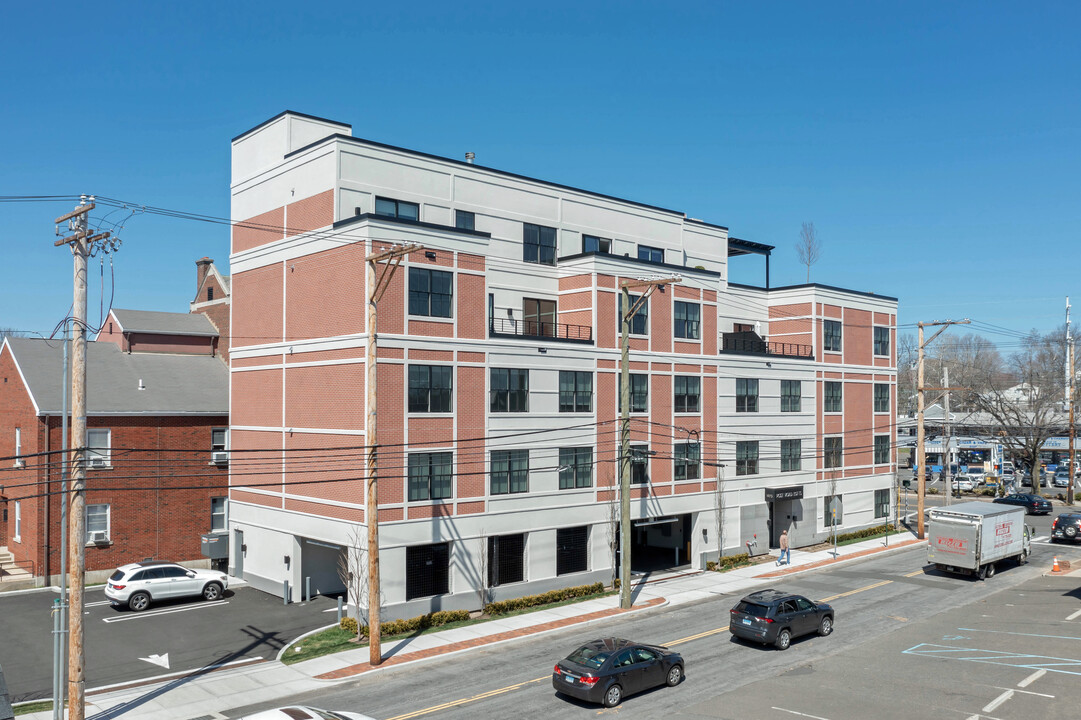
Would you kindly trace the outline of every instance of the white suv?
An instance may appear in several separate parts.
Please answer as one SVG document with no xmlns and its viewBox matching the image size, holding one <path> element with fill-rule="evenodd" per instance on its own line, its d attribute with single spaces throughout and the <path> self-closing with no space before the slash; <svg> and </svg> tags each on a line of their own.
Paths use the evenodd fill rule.
<svg viewBox="0 0 1081 720">
<path fill-rule="evenodd" d="M 228 583 L 228 576 L 218 571 L 189 569 L 174 563 L 154 561 L 128 564 L 117 569 L 109 578 L 104 593 L 113 605 L 126 604 L 133 611 L 143 611 L 154 601 L 201 595 L 204 599 L 211 601 L 220 599 Z"/>
</svg>

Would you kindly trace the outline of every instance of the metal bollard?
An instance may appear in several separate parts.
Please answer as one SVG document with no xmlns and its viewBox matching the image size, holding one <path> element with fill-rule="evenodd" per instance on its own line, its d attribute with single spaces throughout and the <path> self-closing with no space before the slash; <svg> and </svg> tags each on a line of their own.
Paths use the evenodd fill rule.
<svg viewBox="0 0 1081 720">
<path fill-rule="evenodd" d="M 289 603 L 289 584 L 288 580 L 283 580 L 283 604 L 288 605 Z"/>
<path fill-rule="evenodd" d="M 343 618 L 343 599 L 340 595 L 337 599 L 337 619 L 339 626 Z"/>
<path fill-rule="evenodd" d="M 310 602 L 311 600 L 310 575 L 305 578 L 305 602 Z"/>
</svg>

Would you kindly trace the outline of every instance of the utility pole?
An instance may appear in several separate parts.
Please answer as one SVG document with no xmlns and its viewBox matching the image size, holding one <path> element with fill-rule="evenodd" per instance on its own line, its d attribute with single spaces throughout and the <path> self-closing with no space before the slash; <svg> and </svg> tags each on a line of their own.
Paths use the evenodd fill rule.
<svg viewBox="0 0 1081 720">
<path fill-rule="evenodd" d="M 366 402 L 366 428 L 365 443 L 367 447 L 366 473 L 367 477 L 367 495 L 365 518 L 368 528 L 368 573 L 369 633 L 370 665 L 375 666 L 381 665 L 380 583 L 378 524 L 377 465 L 377 411 L 376 394 L 377 372 L 377 309 L 378 303 L 405 255 L 423 249 L 419 243 L 410 243 L 403 245 L 397 245 L 373 253 L 366 258 L 367 268 L 366 288 L 367 296 L 367 341 L 365 394 Z M 377 278 L 377 267 L 383 261 L 389 261 L 384 264 Z"/>
<path fill-rule="evenodd" d="M 945 389 L 944 400 L 944 426 L 945 432 L 943 442 L 943 466 L 942 477 L 945 488 L 945 504 L 948 506 L 952 504 L 952 479 L 950 471 L 951 467 L 951 456 L 950 447 L 952 440 L 950 422 L 950 391 L 948 371 L 948 367 L 943 367 L 943 385 Z"/>
<path fill-rule="evenodd" d="M 924 512 L 926 488 L 926 457 L 924 415 L 924 351 L 926 346 L 935 339 L 951 325 L 960 324 L 969 324 L 971 320 L 966 319 L 959 321 L 946 320 L 926 323 L 918 322 L 918 358 L 917 381 L 917 456 L 918 460 L 917 469 L 918 492 L 917 503 L 917 536 L 920 540 L 925 538 L 925 523 Z M 938 331 L 928 339 L 924 341 L 924 328 L 940 326 Z"/>
<path fill-rule="evenodd" d="M 56 219 L 58 237 L 60 223 L 67 221 L 73 234 L 55 241 L 54 246 L 69 245 L 74 258 L 74 289 L 72 322 L 74 333 L 72 360 L 72 425 L 70 459 L 71 471 L 67 498 L 69 523 L 70 599 L 68 646 L 68 684 L 69 720 L 85 720 L 84 600 L 85 546 L 85 482 L 87 423 L 86 392 L 87 264 L 95 244 L 109 239 L 110 232 L 91 235 L 87 214 L 95 208 L 94 198 L 84 196 L 74 210 Z"/>
<path fill-rule="evenodd" d="M 1066 343 L 1067 363 L 1066 402 L 1068 407 L 1069 443 L 1068 449 L 1069 465 L 1069 478 L 1067 504 L 1074 505 L 1075 485 L 1074 478 L 1076 470 L 1075 459 L 1074 395 L 1075 372 L 1074 363 L 1074 352 L 1070 320 L 1070 306 L 1068 296 L 1066 302 Z"/>
<path fill-rule="evenodd" d="M 621 376 L 620 473 L 621 499 L 620 536 L 620 607 L 627 610 L 632 607 L 631 588 L 631 544 L 630 491 L 631 469 L 629 416 L 630 411 L 629 340 L 630 322 L 657 288 L 682 281 L 680 274 L 666 277 L 644 277 L 622 283 L 621 288 Z M 629 292 L 632 289 L 643 289 L 642 293 L 632 307 Z"/>
</svg>

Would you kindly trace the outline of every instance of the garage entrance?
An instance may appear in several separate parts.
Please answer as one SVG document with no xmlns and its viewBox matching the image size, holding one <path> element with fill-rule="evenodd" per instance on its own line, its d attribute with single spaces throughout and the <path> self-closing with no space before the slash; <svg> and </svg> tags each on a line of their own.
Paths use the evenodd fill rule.
<svg viewBox="0 0 1081 720">
<path fill-rule="evenodd" d="M 692 524 L 692 514 L 675 515 L 633 520 L 631 533 L 632 543 L 631 563 L 633 572 L 652 572 L 690 566 L 690 543 Z"/>
<path fill-rule="evenodd" d="M 300 592 L 305 592 L 310 585 L 311 596 L 322 595 L 337 595 L 346 592 L 346 587 L 340 577 L 339 568 L 340 559 L 345 558 L 345 550 L 343 546 L 301 538 L 301 565 Z M 295 597 L 301 597 L 299 592 Z"/>
</svg>

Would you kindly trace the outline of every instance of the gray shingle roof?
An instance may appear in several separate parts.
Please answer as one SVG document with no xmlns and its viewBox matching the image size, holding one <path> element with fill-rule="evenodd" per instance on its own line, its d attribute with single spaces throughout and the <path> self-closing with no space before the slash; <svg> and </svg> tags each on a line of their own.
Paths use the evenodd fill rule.
<svg viewBox="0 0 1081 720">
<path fill-rule="evenodd" d="M 200 313 L 179 313 L 135 310 L 113 309 L 112 314 L 125 332 L 148 332 L 173 335 L 218 336 L 218 332 L 208 318 Z"/>
<path fill-rule="evenodd" d="M 107 414 L 186 415 L 228 415 L 228 368 L 221 358 L 207 355 L 195 355 L 122 352 L 116 344 L 109 342 L 87 342 L 87 411 L 89 415 Z M 8 338 L 7 342 L 39 412 L 43 414 L 59 414 L 62 410 L 63 345 L 61 341 L 48 341 L 32 338 Z M 145 389 L 138 389 L 141 380 Z"/>
</svg>

